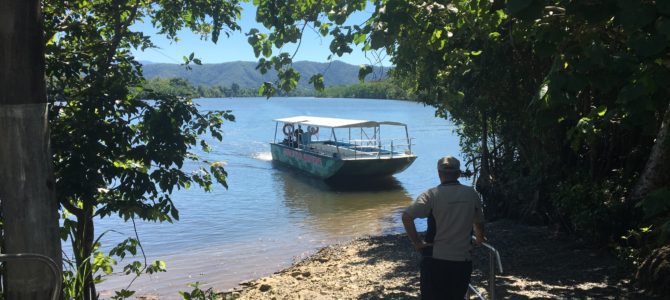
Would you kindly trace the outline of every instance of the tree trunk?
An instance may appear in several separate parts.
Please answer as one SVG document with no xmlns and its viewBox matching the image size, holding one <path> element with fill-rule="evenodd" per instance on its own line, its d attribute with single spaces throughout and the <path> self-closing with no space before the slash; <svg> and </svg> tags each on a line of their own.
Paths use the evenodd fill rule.
<svg viewBox="0 0 670 300">
<path fill-rule="evenodd" d="M 482 196 L 485 207 L 484 211 L 487 219 L 491 220 L 496 219 L 499 212 L 499 206 L 492 203 L 491 190 L 492 186 L 490 172 L 490 155 L 488 147 L 488 120 L 486 112 L 482 112 L 482 123 L 481 152 L 480 172 L 478 180 L 476 182 L 476 189 Z"/>
<path fill-rule="evenodd" d="M 670 181 L 670 177 L 668 170 L 670 166 L 670 135 L 669 131 L 670 123 L 670 104 L 669 102 L 661 125 L 647 162 L 631 194 L 630 200 L 637 202 L 646 197 L 650 192 L 668 185 Z M 666 246 L 655 249 L 650 255 L 645 258 L 643 262 L 639 267 L 635 276 L 638 285 L 643 288 L 662 297 L 668 296 L 670 279 L 670 246 Z"/>
<path fill-rule="evenodd" d="M 635 275 L 637 285 L 650 293 L 661 297 L 670 295 L 670 246 L 664 246 L 656 249 L 648 256 L 647 256 L 639 267 Z"/>
<path fill-rule="evenodd" d="M 45 85 L 45 69 L 42 18 L 39 0 L 0 0 L 0 198 L 4 221 L 4 244 L 6 253 L 34 253 L 46 255 L 52 258 L 60 268 L 62 264 L 59 234 L 59 223 L 58 204 L 55 198 L 52 166 L 50 150 Z M 7 262 L 5 295 L 7 299 L 48 299 L 54 282 L 49 267 L 39 262 L 22 262 Z"/>
<path fill-rule="evenodd" d="M 78 268 L 78 272 L 79 276 L 82 276 L 82 281 L 78 287 L 78 290 L 82 292 L 82 299 L 85 300 L 97 299 L 97 293 L 93 279 L 91 258 L 92 256 L 94 240 L 94 225 L 92 213 L 93 209 L 91 206 L 84 204 L 83 213 L 81 217 L 77 215 L 77 231 L 75 235 L 77 242 L 73 241 L 73 247 L 78 252 L 76 255 L 76 261 Z"/>
<path fill-rule="evenodd" d="M 637 201 L 643 198 L 649 193 L 668 184 L 670 180 L 668 171 L 670 168 L 670 142 L 669 138 L 670 116 L 670 103 L 668 103 L 656 140 L 643 171 L 631 193 L 631 200 Z"/>
</svg>

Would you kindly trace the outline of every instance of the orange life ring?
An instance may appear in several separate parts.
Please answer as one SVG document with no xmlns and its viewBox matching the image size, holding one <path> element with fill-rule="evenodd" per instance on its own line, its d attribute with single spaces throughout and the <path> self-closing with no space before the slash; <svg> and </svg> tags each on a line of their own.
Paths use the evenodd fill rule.
<svg viewBox="0 0 670 300">
<path fill-rule="evenodd" d="M 291 136 L 292 132 L 293 134 L 294 129 L 293 125 L 289 123 L 288 123 L 283 126 L 283 133 L 288 136 Z"/>
<path fill-rule="evenodd" d="M 310 126 L 308 130 L 310 134 L 315 135 L 313 134 L 318 134 L 319 130 L 319 127 L 314 127 Z"/>
</svg>

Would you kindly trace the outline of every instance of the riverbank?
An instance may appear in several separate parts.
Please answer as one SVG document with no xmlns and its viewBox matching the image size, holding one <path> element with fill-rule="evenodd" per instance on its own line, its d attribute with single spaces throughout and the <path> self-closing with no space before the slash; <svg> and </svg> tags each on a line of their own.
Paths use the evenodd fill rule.
<svg viewBox="0 0 670 300">
<path fill-rule="evenodd" d="M 526 299 L 591 298 L 602 299 L 643 298 L 630 284 L 630 272 L 624 272 L 619 261 L 604 249 L 595 249 L 571 237 L 553 233 L 545 227 L 531 227 L 507 221 L 490 223 L 487 228 L 490 243 L 499 250 L 505 273 L 498 275 L 496 292 L 498 298 L 513 299 Z M 324 248 L 308 258 L 270 276 L 242 283 L 242 287 L 223 294 L 225 298 L 242 299 L 418 299 L 418 263 L 420 258 L 404 235 L 390 235 L 359 239 L 349 242 Z M 482 249 L 478 249 L 473 260 L 474 270 L 472 282 L 486 296 L 488 268 L 488 254 Z"/>
</svg>

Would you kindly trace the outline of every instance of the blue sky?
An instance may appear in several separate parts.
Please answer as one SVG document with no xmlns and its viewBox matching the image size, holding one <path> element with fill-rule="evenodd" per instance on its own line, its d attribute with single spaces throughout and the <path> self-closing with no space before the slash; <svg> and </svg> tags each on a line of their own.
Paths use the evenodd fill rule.
<svg viewBox="0 0 670 300">
<path fill-rule="evenodd" d="M 186 30 L 181 31 L 178 36 L 180 40 L 176 43 L 169 40 L 162 35 L 158 35 L 150 22 L 136 24 L 132 28 L 151 36 L 152 40 L 159 48 L 155 49 L 148 49 L 143 52 L 139 50 L 132 51 L 137 60 L 166 63 L 183 63 L 182 57 L 194 52 L 196 57 L 201 59 L 203 63 L 217 63 L 233 61 L 257 61 L 244 33 L 248 32 L 252 28 L 257 28 L 265 31 L 262 25 L 255 21 L 255 8 L 251 3 L 242 3 L 243 10 L 241 19 L 239 23 L 243 30 L 232 33 L 228 39 L 222 33 L 217 44 L 201 39 L 199 35 Z M 330 52 L 328 48 L 332 38 L 321 36 L 313 30 L 307 28 L 304 34 L 302 44 L 293 61 L 300 61 L 304 60 L 320 62 L 326 62 Z M 352 53 L 339 57 L 333 54 L 333 60 L 338 60 L 357 65 L 362 64 L 377 64 L 379 54 L 383 57 L 381 65 L 390 66 L 389 58 L 382 53 L 378 54 L 369 52 L 365 54 L 360 47 L 356 47 Z M 361 24 L 370 16 L 374 9 L 370 3 L 364 12 L 354 14 L 347 23 L 352 24 Z M 295 50 L 295 45 L 286 45 L 283 50 L 293 54 Z"/>
</svg>

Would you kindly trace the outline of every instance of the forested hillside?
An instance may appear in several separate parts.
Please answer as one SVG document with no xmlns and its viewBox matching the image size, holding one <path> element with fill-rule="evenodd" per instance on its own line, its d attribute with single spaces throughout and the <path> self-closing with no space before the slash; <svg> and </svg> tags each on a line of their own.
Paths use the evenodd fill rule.
<svg viewBox="0 0 670 300">
<path fill-rule="evenodd" d="M 247 62 L 239 61 L 214 64 L 193 65 L 190 70 L 181 65 L 175 64 L 151 63 L 143 65 L 143 73 L 146 79 L 161 78 L 183 78 L 195 86 L 224 86 L 228 87 L 236 84 L 241 88 L 258 88 L 263 82 L 272 81 L 278 77 L 272 69 L 265 74 L 261 74 L 256 68 L 258 62 Z M 330 63 L 321 63 L 305 61 L 293 63 L 294 68 L 300 72 L 302 76 L 298 83 L 298 88 L 311 88 L 308 79 L 313 75 L 319 73 L 324 74 L 324 82 L 326 86 L 347 85 L 358 83 L 357 77 L 359 70 L 359 66 L 349 64 L 338 61 L 334 61 Z M 366 76 L 366 80 L 376 80 L 384 78 L 388 69 L 376 67 L 371 74 Z"/>
</svg>

